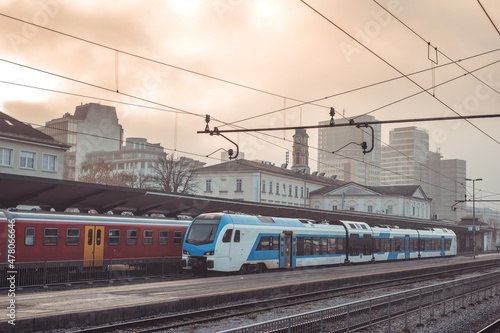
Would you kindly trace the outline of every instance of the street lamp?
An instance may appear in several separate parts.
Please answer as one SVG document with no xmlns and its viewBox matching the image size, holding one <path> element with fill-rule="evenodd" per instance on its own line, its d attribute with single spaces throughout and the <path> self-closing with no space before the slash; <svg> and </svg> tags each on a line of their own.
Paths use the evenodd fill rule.
<svg viewBox="0 0 500 333">
<path fill-rule="evenodd" d="M 471 179 L 467 178 L 464 180 L 468 181 L 472 181 L 473 183 L 473 225 L 473 246 L 474 250 L 473 255 L 475 260 L 476 254 L 476 237 L 475 232 L 476 234 L 475 217 L 475 182 L 477 181 L 481 181 L 484 179 Z"/>
</svg>

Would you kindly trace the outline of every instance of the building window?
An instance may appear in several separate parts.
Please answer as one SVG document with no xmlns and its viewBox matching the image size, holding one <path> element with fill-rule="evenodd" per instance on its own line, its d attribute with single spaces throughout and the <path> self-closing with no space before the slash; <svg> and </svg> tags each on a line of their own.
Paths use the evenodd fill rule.
<svg viewBox="0 0 500 333">
<path fill-rule="evenodd" d="M 286 193 L 286 184 L 283 184 L 283 190 L 282 195 L 284 195 L 285 197 Z"/>
<path fill-rule="evenodd" d="M 154 231 L 152 230 L 143 230 L 143 245 L 153 245 L 154 233 Z"/>
<path fill-rule="evenodd" d="M 261 192 L 264 193 L 266 192 L 266 181 L 264 180 L 262 180 L 262 187 Z"/>
<path fill-rule="evenodd" d="M 108 239 L 108 244 L 111 245 L 119 245 L 120 243 L 120 229 L 111 229 L 109 230 Z"/>
<path fill-rule="evenodd" d="M 333 205 L 332 208 L 333 211 L 335 211 L 339 208 L 338 207 L 337 205 Z"/>
<path fill-rule="evenodd" d="M 0 165 L 3 166 L 12 166 L 12 149 L 2 148 L 0 148 Z"/>
<path fill-rule="evenodd" d="M 242 179 L 236 179 L 236 192 L 242 192 Z"/>
<path fill-rule="evenodd" d="M 36 154 L 33 152 L 21 151 L 20 156 L 20 167 L 23 168 L 34 169 L 35 163 L 35 158 Z"/>
<path fill-rule="evenodd" d="M 304 198 L 304 189 L 305 188 L 301 187 L 300 197 L 303 198 Z"/>
<path fill-rule="evenodd" d="M 27 246 L 31 246 L 35 245 L 35 228 L 33 227 L 26 227 L 25 230 L 25 245 Z"/>
<path fill-rule="evenodd" d="M 273 183 L 271 180 L 269 183 L 269 194 L 272 194 L 273 192 L 272 193 L 273 189 Z"/>
<path fill-rule="evenodd" d="M 206 187 L 205 191 L 208 192 L 212 192 L 211 184 L 211 180 L 209 180 L 207 179 L 205 183 Z"/>
<path fill-rule="evenodd" d="M 55 172 L 56 170 L 57 160 L 57 156 L 53 155 L 49 155 L 43 154 L 42 161 L 42 170 L 44 171 L 48 171 Z"/>
<path fill-rule="evenodd" d="M 295 186 L 295 196 L 297 199 L 298 195 L 298 186 Z"/>
<path fill-rule="evenodd" d="M 278 182 L 276 184 L 276 194 L 279 195 L 280 193 L 280 186 Z"/>
<path fill-rule="evenodd" d="M 292 197 L 292 185 L 289 185 L 289 196 Z"/>
<path fill-rule="evenodd" d="M 373 206 L 372 205 L 368 205 L 367 208 L 367 212 L 369 213 L 373 213 Z"/>
<path fill-rule="evenodd" d="M 310 191 L 309 188 L 306 188 L 306 196 L 308 199 L 310 195 Z"/>
<path fill-rule="evenodd" d="M 388 214 L 392 215 L 393 213 L 393 207 L 394 206 L 391 205 L 387 206 L 387 214 Z"/>
</svg>

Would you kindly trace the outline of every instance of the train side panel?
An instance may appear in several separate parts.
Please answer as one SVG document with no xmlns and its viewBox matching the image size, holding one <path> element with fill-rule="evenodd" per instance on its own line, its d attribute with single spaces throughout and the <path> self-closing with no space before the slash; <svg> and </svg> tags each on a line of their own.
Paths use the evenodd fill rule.
<svg viewBox="0 0 500 333">
<path fill-rule="evenodd" d="M 82 267 L 101 265 L 103 259 L 127 259 L 138 258 L 171 257 L 180 258 L 182 251 L 182 240 L 189 223 L 172 220 L 158 220 L 139 218 L 127 218 L 116 216 L 97 216 L 81 214 L 76 215 L 45 213 L 29 213 L 13 212 L 9 214 L 15 218 L 16 248 L 16 263 L 31 262 L 62 261 L 86 260 Z M 6 239 L 3 235 L 2 242 Z M 2 220 L 1 226 L 5 225 Z"/>
</svg>

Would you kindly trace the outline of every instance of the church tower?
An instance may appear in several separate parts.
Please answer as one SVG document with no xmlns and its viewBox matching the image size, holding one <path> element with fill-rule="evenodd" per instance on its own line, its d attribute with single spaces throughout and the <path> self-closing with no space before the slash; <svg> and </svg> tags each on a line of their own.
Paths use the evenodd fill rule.
<svg viewBox="0 0 500 333">
<path fill-rule="evenodd" d="M 293 142 L 292 165 L 291 169 L 295 171 L 301 170 L 305 170 L 305 173 L 308 174 L 310 173 L 310 169 L 308 165 L 308 159 L 309 155 L 308 148 L 308 139 L 309 137 L 305 129 L 297 129 L 293 137 Z"/>
</svg>

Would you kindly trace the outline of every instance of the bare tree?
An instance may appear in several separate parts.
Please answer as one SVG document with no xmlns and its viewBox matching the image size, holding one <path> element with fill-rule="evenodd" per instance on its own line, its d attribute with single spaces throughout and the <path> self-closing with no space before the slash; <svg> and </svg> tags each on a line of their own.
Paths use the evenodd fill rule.
<svg viewBox="0 0 500 333">
<path fill-rule="evenodd" d="M 94 162 L 85 162 L 81 164 L 80 170 L 80 174 L 78 180 L 84 182 L 126 187 L 131 187 L 131 184 L 133 184 L 134 179 L 132 174 L 125 172 L 115 172 L 112 166 L 112 164 L 100 159 Z"/>
<path fill-rule="evenodd" d="M 180 193 L 186 194 L 190 193 L 194 193 L 196 185 L 194 170 L 200 167 L 199 162 L 183 157 L 176 159 L 173 154 L 171 154 L 164 157 L 160 157 L 153 166 L 156 173 L 157 184 L 162 191 Z"/>
</svg>

